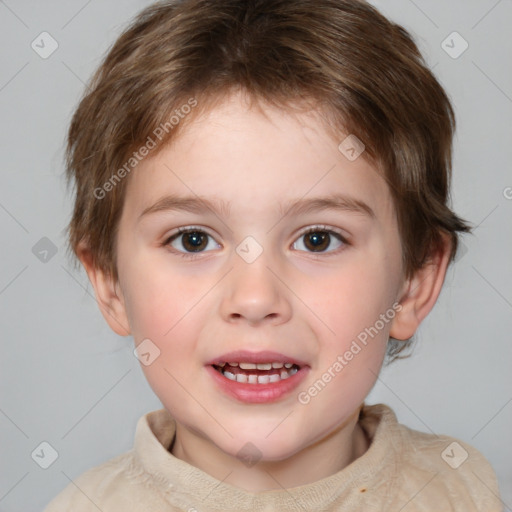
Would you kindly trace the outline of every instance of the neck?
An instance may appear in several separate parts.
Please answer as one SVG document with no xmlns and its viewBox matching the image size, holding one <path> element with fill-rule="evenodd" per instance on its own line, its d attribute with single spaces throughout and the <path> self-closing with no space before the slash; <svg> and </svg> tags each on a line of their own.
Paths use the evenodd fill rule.
<svg viewBox="0 0 512 512">
<path fill-rule="evenodd" d="M 200 469 L 218 480 L 250 492 L 256 492 L 295 487 L 309 484 L 332 475 L 341 470 L 365 453 L 369 446 L 369 442 L 363 430 L 358 424 L 359 408 L 352 416 L 330 433 L 288 458 L 277 461 L 269 461 L 261 460 L 250 468 L 237 458 L 222 451 L 208 439 L 197 435 L 197 432 L 192 432 L 182 425 L 177 423 L 175 440 L 170 450 L 174 456 Z"/>
</svg>

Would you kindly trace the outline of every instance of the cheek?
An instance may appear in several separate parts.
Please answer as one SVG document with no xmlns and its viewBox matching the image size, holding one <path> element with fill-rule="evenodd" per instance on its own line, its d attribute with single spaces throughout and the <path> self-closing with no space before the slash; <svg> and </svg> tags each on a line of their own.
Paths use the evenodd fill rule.
<svg viewBox="0 0 512 512">
<path fill-rule="evenodd" d="M 373 327 L 382 314 L 386 314 L 394 302 L 396 284 L 394 270 L 367 259 L 365 261 L 357 262 L 322 282 L 312 293 L 315 297 L 311 309 L 323 319 L 331 332 L 331 337 L 339 342 L 351 341 L 367 328 Z M 383 327 L 380 321 L 377 326 L 379 331 L 387 331 L 390 325 L 386 322 Z"/>
<path fill-rule="evenodd" d="M 204 296 L 206 285 L 205 281 L 189 276 L 183 276 L 175 271 L 173 272 L 159 261 L 144 260 L 133 258 L 123 269 L 128 279 L 126 283 L 127 292 L 126 311 L 129 318 L 134 338 L 137 341 L 146 338 L 161 340 L 165 344 L 171 337 L 172 333 L 181 327 L 183 319 L 193 311 L 200 297 Z"/>
<path fill-rule="evenodd" d="M 125 302 L 134 340 L 138 344 L 147 338 L 157 347 L 158 357 L 152 364 L 142 368 L 150 384 L 156 392 L 161 386 L 169 387 L 169 372 L 181 381 L 187 377 L 187 370 L 182 361 L 193 361 L 201 326 L 205 323 L 208 310 L 205 306 L 206 302 L 201 300 L 213 284 L 207 280 L 170 271 L 165 265 L 155 260 L 143 262 L 134 257 L 124 269 L 129 279 L 127 283 L 128 298 Z"/>
<path fill-rule="evenodd" d="M 202 310 L 197 299 L 205 294 L 204 286 L 190 284 L 185 286 L 186 279 L 177 277 L 173 279 L 154 268 L 140 273 L 131 281 L 130 298 L 126 305 L 136 345 L 147 339 L 155 346 L 149 345 L 157 357 L 147 365 L 141 363 L 141 368 L 149 384 L 156 395 L 172 401 L 164 405 L 178 409 L 180 403 L 186 402 L 187 396 L 180 385 L 189 379 L 190 365 L 183 365 L 184 361 L 193 361 L 201 321 L 198 317 Z M 135 273 L 130 274 L 135 277 Z"/>
</svg>

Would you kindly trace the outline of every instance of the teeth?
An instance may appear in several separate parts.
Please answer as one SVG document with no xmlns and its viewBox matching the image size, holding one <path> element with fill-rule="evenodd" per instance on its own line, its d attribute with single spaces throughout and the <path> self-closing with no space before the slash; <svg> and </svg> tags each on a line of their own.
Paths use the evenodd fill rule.
<svg viewBox="0 0 512 512">
<path fill-rule="evenodd" d="M 252 369 L 256 369 L 257 367 L 257 365 L 253 363 L 239 363 L 240 368 L 243 369 L 249 370 Z"/>
<path fill-rule="evenodd" d="M 272 383 L 287 379 L 299 371 L 297 367 L 289 369 L 283 368 L 280 373 L 260 375 L 249 373 L 250 374 L 243 373 L 235 374 L 226 369 L 222 369 L 221 372 L 224 376 L 230 380 L 242 383 L 257 384 L 265 384 Z M 243 369 L 244 363 L 240 363 L 239 366 Z M 268 362 L 267 364 L 264 366 L 268 366 Z"/>
<path fill-rule="evenodd" d="M 293 364 L 291 363 L 271 362 L 265 363 L 235 362 L 230 362 L 229 365 L 235 367 L 240 367 L 241 369 L 248 370 L 258 369 L 261 370 L 279 369 L 284 367 L 288 369 L 292 368 Z M 227 363 L 222 363 L 224 364 L 219 366 L 223 366 Z"/>
<path fill-rule="evenodd" d="M 270 381 L 270 376 L 268 375 L 259 375 L 258 378 L 258 383 L 261 384 L 268 384 Z"/>
<path fill-rule="evenodd" d="M 248 376 L 245 374 L 237 374 L 236 377 L 236 381 L 242 383 L 247 383 L 248 380 Z"/>
</svg>

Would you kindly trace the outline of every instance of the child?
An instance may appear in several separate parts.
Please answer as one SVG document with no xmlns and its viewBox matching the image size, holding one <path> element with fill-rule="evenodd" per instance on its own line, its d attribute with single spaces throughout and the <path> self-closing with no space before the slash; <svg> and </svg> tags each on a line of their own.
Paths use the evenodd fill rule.
<svg viewBox="0 0 512 512">
<path fill-rule="evenodd" d="M 142 370 L 164 407 L 139 419 L 133 449 L 80 476 L 48 505 L 46 512 L 213 511 L 337 511 L 501 511 L 496 478 L 488 462 L 472 447 L 446 436 L 420 433 L 399 424 L 389 406 L 364 404 L 387 354 L 393 359 L 404 349 L 440 294 L 447 267 L 456 254 L 458 233 L 469 231 L 468 225 L 448 208 L 453 117 L 449 99 L 424 62 L 408 33 L 361 0 L 184 0 L 157 4 L 144 10 L 113 46 L 74 115 L 69 132 L 67 170 L 76 187 L 75 207 L 70 226 L 70 246 L 86 269 L 104 317 L 116 334 L 133 336 Z"/>
</svg>

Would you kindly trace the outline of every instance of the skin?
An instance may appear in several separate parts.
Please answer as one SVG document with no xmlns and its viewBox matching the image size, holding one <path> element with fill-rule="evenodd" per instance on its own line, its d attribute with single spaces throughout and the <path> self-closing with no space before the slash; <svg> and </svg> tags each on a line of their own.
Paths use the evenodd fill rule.
<svg viewBox="0 0 512 512">
<path fill-rule="evenodd" d="M 332 138 L 316 112 L 296 115 L 264 105 L 264 112 L 249 106 L 242 96 L 233 94 L 189 125 L 156 156 L 144 159 L 130 177 L 117 239 L 118 282 L 91 264 L 91 254 L 83 244 L 78 254 L 86 269 L 107 322 L 118 335 L 132 335 L 137 345 L 147 337 L 160 349 L 160 355 L 150 366 L 141 366 L 152 389 L 176 421 L 176 435 L 171 454 L 228 483 L 250 491 L 288 488 L 310 483 L 338 472 L 367 451 L 370 442 L 357 423 L 359 410 L 375 382 L 383 361 L 388 336 L 408 340 L 434 305 L 443 283 L 448 261 L 449 243 L 409 280 L 404 278 L 401 260 L 401 246 L 393 203 L 386 183 L 362 155 L 351 163 L 338 149 L 339 140 Z M 204 364 L 222 353 L 241 349 L 252 351 L 273 350 L 308 362 L 308 374 L 297 390 L 275 403 L 247 404 L 226 395 L 215 385 Z M 399 302 L 402 310 L 307 404 L 299 403 L 297 395 L 317 381 L 350 346 L 353 340 Z M 325 196 L 335 193 L 348 195 L 370 205 L 375 217 L 352 211 L 326 210 L 287 216 L 277 208 L 293 200 Z M 202 213 L 163 210 L 140 216 L 143 211 L 168 194 L 229 201 L 231 213 L 207 210 Z M 166 243 L 178 228 L 192 226 L 210 235 L 192 259 L 182 257 L 191 246 L 183 234 Z M 311 237 L 303 234 L 304 229 L 320 225 L 319 233 L 334 229 L 346 239 L 344 244 L 332 232 L 321 252 L 312 251 Z M 246 263 L 235 250 L 248 235 L 254 238 L 264 251 L 253 263 Z M 236 455 L 248 441 L 257 447 L 262 457 L 256 465 L 247 468 Z"/>
</svg>

